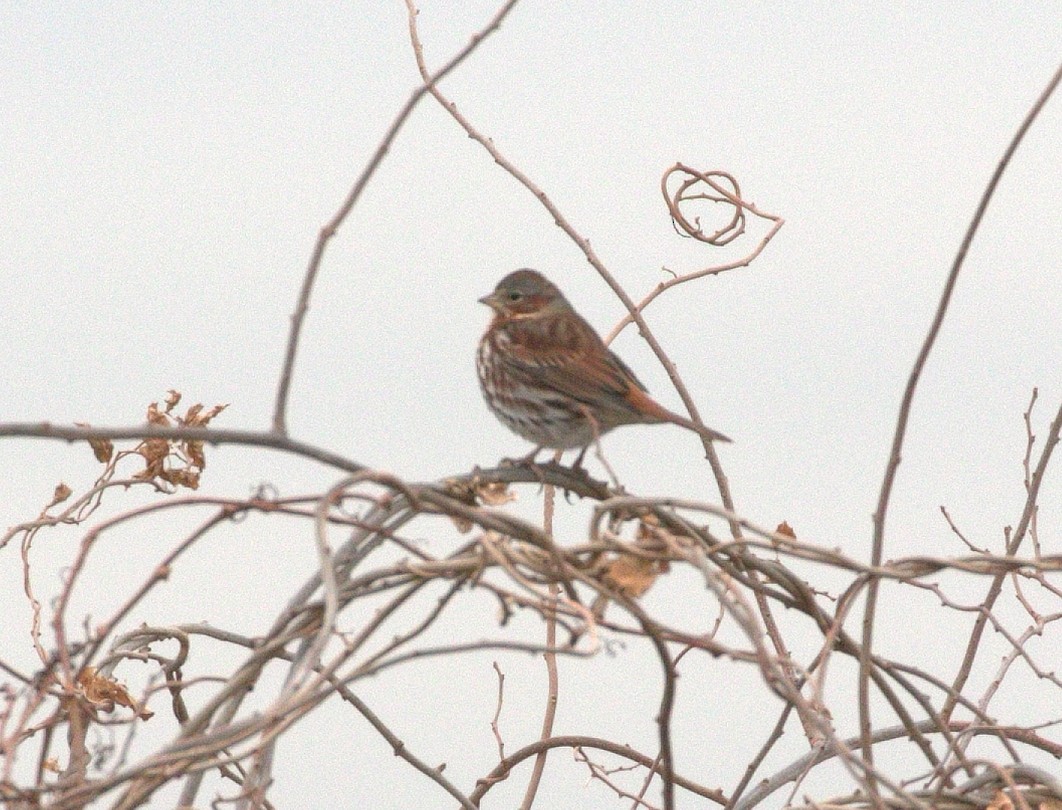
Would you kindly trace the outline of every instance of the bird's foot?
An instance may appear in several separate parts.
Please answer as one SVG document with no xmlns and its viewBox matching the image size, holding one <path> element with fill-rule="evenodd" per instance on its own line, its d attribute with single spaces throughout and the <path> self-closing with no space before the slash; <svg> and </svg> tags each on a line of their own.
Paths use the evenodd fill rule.
<svg viewBox="0 0 1062 810">
<path fill-rule="evenodd" d="M 516 458 L 503 458 L 500 462 L 500 466 L 505 467 L 519 467 L 526 468 L 534 474 L 539 482 L 540 486 L 544 486 L 546 482 L 542 466 L 535 461 L 536 457 L 543 448 L 537 445 L 529 454 Z M 553 462 L 547 462 L 547 465 Z"/>
<path fill-rule="evenodd" d="M 583 465 L 583 460 L 590 445 L 583 447 L 574 461 L 570 469 L 572 474 L 584 477 L 589 478 L 589 474 Z"/>
<path fill-rule="evenodd" d="M 508 457 L 501 459 L 500 466 L 529 467 L 533 468 L 538 466 L 535 461 L 536 456 L 541 452 L 543 446 L 536 446 L 531 452 L 524 456 L 513 458 Z"/>
</svg>

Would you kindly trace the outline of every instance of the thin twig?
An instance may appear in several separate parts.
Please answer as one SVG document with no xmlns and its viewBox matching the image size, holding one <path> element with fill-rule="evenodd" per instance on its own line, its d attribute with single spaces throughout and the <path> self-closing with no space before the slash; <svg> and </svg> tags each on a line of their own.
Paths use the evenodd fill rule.
<svg viewBox="0 0 1062 810">
<path fill-rule="evenodd" d="M 947 312 L 960 270 L 999 181 L 1027 131 L 1062 79 L 1061 65 L 1025 117 L 1004 153 L 987 186 L 964 236 L 949 273 L 932 322 L 914 363 L 906 385 L 899 412 L 890 453 L 873 518 L 873 534 L 871 554 L 871 565 L 880 565 L 884 551 L 886 514 L 896 473 L 901 460 L 901 452 L 916 387 Z M 863 621 L 858 694 L 863 757 L 869 766 L 874 762 L 871 741 L 870 691 L 869 687 L 870 669 L 879 581 L 872 577 L 868 588 Z M 867 786 L 871 798 L 878 810 L 882 810 L 876 787 L 872 780 Z M 967 655 L 970 660 L 980 634 L 975 631 Z M 941 714 L 945 720 L 949 719 L 951 703 Z M 959 678 L 956 691 L 960 691 L 963 678 Z"/>
<path fill-rule="evenodd" d="M 540 740 L 547 740 L 552 736 L 559 695 L 559 680 L 557 666 L 557 657 L 555 652 L 557 619 L 555 609 L 559 588 L 554 582 L 549 585 L 549 595 L 551 608 L 546 615 L 546 650 L 543 654 L 547 672 L 547 697 L 540 735 Z M 543 749 L 536 757 L 521 806 L 521 810 L 531 810 L 543 774 L 549 749 Z M 551 484 L 544 487 L 544 503 L 543 530 L 548 535 L 553 535 L 553 521 L 556 489 Z"/>
<path fill-rule="evenodd" d="M 393 121 L 364 169 L 335 215 L 321 228 L 306 270 L 295 310 L 291 318 L 292 322 L 277 390 L 272 426 L 273 433 L 286 435 L 286 414 L 288 398 L 302 324 L 309 307 L 309 300 L 326 246 L 350 212 L 386 155 L 399 131 L 413 110 L 426 93 L 458 66 L 489 36 L 496 31 L 518 0 L 507 0 L 485 27 L 471 37 L 470 41 L 439 70 L 430 76 L 424 76 L 424 83 L 414 90 Z"/>
</svg>

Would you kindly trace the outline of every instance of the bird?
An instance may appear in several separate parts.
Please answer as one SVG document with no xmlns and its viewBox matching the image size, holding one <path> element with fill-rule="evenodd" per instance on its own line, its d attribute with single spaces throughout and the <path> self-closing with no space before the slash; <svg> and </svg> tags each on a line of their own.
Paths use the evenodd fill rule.
<svg viewBox="0 0 1062 810">
<path fill-rule="evenodd" d="M 576 312 L 557 286 L 536 270 L 525 268 L 506 274 L 491 293 L 477 300 L 493 310 L 493 317 L 479 343 L 476 360 L 478 378 L 487 406 L 507 428 L 536 446 L 523 461 L 530 463 L 544 447 L 560 451 L 582 448 L 572 468 L 579 469 L 588 446 L 602 435 L 621 425 L 674 423 L 711 441 L 730 442 L 728 437 L 665 408 L 650 397 L 645 387 L 627 365 L 607 347 L 593 327 Z"/>
</svg>

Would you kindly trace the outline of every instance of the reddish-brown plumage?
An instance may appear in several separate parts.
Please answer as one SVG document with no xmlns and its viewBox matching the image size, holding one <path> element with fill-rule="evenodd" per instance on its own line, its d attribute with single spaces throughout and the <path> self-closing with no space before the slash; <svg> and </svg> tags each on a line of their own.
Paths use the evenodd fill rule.
<svg viewBox="0 0 1062 810">
<path fill-rule="evenodd" d="M 478 347 L 477 370 L 484 397 L 491 410 L 508 428 L 541 448 L 561 449 L 585 448 L 598 436 L 624 424 L 672 422 L 712 440 L 728 442 L 728 437 L 667 410 L 653 400 L 624 362 L 608 349 L 592 327 L 574 310 L 557 287 L 535 270 L 522 269 L 505 276 L 492 293 L 479 300 L 494 309 L 494 316 Z"/>
</svg>

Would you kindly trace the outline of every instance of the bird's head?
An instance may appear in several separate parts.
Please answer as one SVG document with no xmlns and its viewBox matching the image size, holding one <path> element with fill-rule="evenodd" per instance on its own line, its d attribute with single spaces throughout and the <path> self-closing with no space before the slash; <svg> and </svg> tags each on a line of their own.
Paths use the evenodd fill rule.
<svg viewBox="0 0 1062 810">
<path fill-rule="evenodd" d="M 479 302 L 491 307 L 497 314 L 507 318 L 526 318 L 564 310 L 570 308 L 567 301 L 559 289 L 540 273 L 530 269 L 520 269 L 507 275 L 498 283 L 493 292 L 479 299 Z"/>
</svg>

